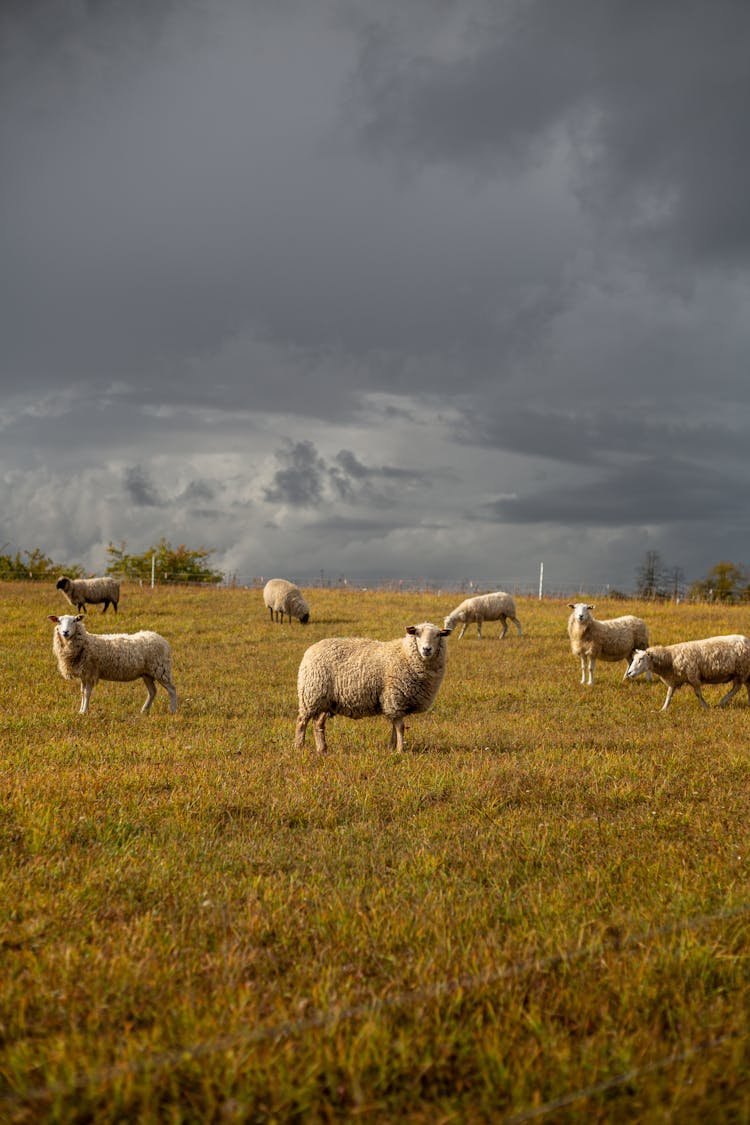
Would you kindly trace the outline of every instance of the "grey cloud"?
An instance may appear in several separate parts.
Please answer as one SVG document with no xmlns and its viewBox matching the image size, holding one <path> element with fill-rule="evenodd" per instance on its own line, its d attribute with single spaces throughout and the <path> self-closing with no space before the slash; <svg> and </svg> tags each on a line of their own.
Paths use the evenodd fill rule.
<svg viewBox="0 0 750 1125">
<path fill-rule="evenodd" d="M 369 466 L 361 462 L 354 453 L 348 450 L 342 450 L 334 457 L 334 462 L 329 469 L 330 480 L 334 488 L 341 497 L 349 502 L 359 502 L 380 505 L 389 503 L 391 493 L 390 484 L 397 484 L 405 487 L 419 485 L 429 489 L 432 479 L 432 474 L 416 470 L 387 465 Z"/>
<path fill-rule="evenodd" d="M 672 542 L 696 568 L 746 548 L 742 511 L 750 405 L 747 377 L 750 149 L 745 145 L 750 9 L 732 0 L 636 3 L 626 0 L 378 0 L 265 0 L 104 0 L 100 3 L 13 0 L 0 8 L 0 220 L 3 345 L 0 367 L 0 474 L 6 499 L 3 534 L 13 547 L 86 552 L 80 561 L 95 570 L 108 538 L 140 549 L 161 536 L 215 545 L 235 573 L 282 572 L 303 551 L 313 569 L 345 566 L 456 578 L 491 558 L 504 573 L 522 574 L 543 547 L 550 565 L 631 580 L 644 535 L 668 558 Z M 412 532 L 428 532 L 429 552 Z"/>
<path fill-rule="evenodd" d="M 615 459 L 633 459 L 651 456 L 658 449 L 661 457 L 692 457 L 704 461 L 716 457 L 745 459 L 747 455 L 747 439 L 745 428 L 730 418 L 726 423 L 692 421 L 686 418 L 652 417 L 636 409 L 616 411 L 594 406 L 580 405 L 566 410 L 533 408 L 506 402 L 505 409 L 491 404 L 482 415 L 475 409 L 466 412 L 453 426 L 458 439 L 573 465 L 604 465 Z"/>
<path fill-rule="evenodd" d="M 750 217 L 745 203 L 750 189 L 750 161 L 743 118 L 733 110 L 750 99 L 746 46 L 750 36 L 750 9 L 734 0 L 700 3 L 635 5 L 626 0 L 575 0 L 564 5 L 552 0 L 510 4 L 477 21 L 479 33 L 448 58 L 405 52 L 383 23 L 365 36 L 356 83 L 360 135 L 379 152 L 389 151 L 410 162 L 444 162 L 494 175 L 498 167 L 517 171 L 524 162 L 537 161 L 564 136 L 575 160 L 579 198 L 599 216 L 609 235 L 617 228 L 644 252 L 746 266 L 750 244 Z"/>
<path fill-rule="evenodd" d="M 129 499 L 138 507 L 162 507 L 165 502 L 161 497 L 157 489 L 147 473 L 142 466 L 133 466 L 125 470 L 123 483 Z"/>
<path fill-rule="evenodd" d="M 312 506 L 320 502 L 323 496 L 325 473 L 325 463 L 309 440 L 289 444 L 289 448 L 277 454 L 277 458 L 286 464 L 286 468 L 278 469 L 274 474 L 272 484 L 265 488 L 263 493 L 266 501 L 270 503 L 283 503 L 298 507 Z"/>
<path fill-rule="evenodd" d="M 744 497 L 744 475 L 665 457 L 652 458 L 624 467 L 603 471 L 593 480 L 571 482 L 566 486 L 554 486 L 538 492 L 531 490 L 514 498 L 502 498 L 485 505 L 478 517 L 514 524 L 549 523 L 580 526 L 617 527 L 656 525 L 666 526 L 687 521 L 694 523 L 724 521 L 745 527 L 749 524 Z"/>
<path fill-rule="evenodd" d="M 321 456 L 309 440 L 288 444 L 287 448 L 276 452 L 276 458 L 287 466 L 276 470 L 270 484 L 263 489 L 264 499 L 270 503 L 285 503 L 295 507 L 311 507 L 330 501 L 336 497 L 348 503 L 368 503 L 377 507 L 389 503 L 389 484 L 430 487 L 431 475 L 422 471 L 387 465 L 370 466 L 365 464 L 350 450 L 341 450 L 329 463 Z"/>
</svg>

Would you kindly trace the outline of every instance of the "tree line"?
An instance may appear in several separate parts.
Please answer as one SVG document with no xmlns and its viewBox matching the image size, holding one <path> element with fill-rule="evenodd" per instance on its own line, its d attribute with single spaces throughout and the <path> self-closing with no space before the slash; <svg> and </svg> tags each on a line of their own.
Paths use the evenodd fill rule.
<svg viewBox="0 0 750 1125">
<path fill-rule="evenodd" d="M 704 578 L 687 585 L 682 567 L 676 566 L 672 567 L 665 565 L 658 551 L 650 550 L 645 555 L 636 572 L 636 595 L 644 599 L 666 599 L 679 600 L 685 597 L 695 601 L 714 601 L 726 603 L 737 603 L 750 601 L 750 568 L 727 561 L 719 562 L 709 569 Z"/>
<path fill-rule="evenodd" d="M 207 561 L 214 551 L 203 547 L 190 548 L 184 544 L 174 546 L 163 537 L 158 543 L 149 547 L 141 554 L 131 554 L 126 551 L 126 540 L 117 545 L 110 542 L 107 548 L 108 561 L 105 574 L 136 581 L 151 581 L 152 572 L 156 583 L 194 583 L 215 584 L 224 581 L 224 573 L 210 566 Z M 17 551 L 13 554 L 5 553 L 4 546 L 0 552 L 0 580 L 54 581 L 64 574 L 72 578 L 83 577 L 86 571 L 78 564 L 57 562 L 38 549 Z"/>
<path fill-rule="evenodd" d="M 658 551 L 648 550 L 637 569 L 635 595 L 645 600 L 684 599 L 736 603 L 750 601 L 750 568 L 726 561 L 719 562 L 709 569 L 705 577 L 688 585 L 682 567 L 665 565 Z M 150 582 L 153 573 L 155 582 L 217 584 L 224 581 L 225 573 L 210 566 L 208 561 L 214 550 L 203 547 L 191 548 L 184 544 L 174 546 L 163 537 L 140 554 L 127 553 L 125 539 L 118 544 L 108 543 L 106 574 L 129 580 Z M 56 562 L 38 548 L 7 553 L 5 545 L 0 551 L 0 580 L 54 581 L 64 573 L 72 578 L 85 576 L 84 568 L 78 564 Z"/>
</svg>

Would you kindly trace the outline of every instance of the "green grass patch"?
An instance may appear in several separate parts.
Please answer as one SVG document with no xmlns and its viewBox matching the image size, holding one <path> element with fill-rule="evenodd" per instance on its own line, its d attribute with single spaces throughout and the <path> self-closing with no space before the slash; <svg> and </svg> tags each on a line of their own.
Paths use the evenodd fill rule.
<svg viewBox="0 0 750 1125">
<path fill-rule="evenodd" d="M 408 720 L 404 755 L 388 749 L 389 724 L 383 718 L 329 721 L 329 754 L 294 750 L 297 667 L 306 646 L 327 635 L 399 636 L 409 623 L 443 620 L 460 595 L 310 590 L 311 625 L 272 625 L 259 591 L 124 588 L 119 616 L 88 613 L 91 631 L 155 629 L 170 639 L 180 707 L 174 716 L 160 688 L 150 716 L 140 716 L 144 685 L 99 683 L 88 716 L 78 716 L 79 688 L 56 673 L 47 614 L 64 610 L 56 590 L 33 584 L 0 584 L 5 633 L 0 666 L 0 1121 L 112 1121 L 463 1121 L 530 1120 L 533 1113 L 555 1121 L 747 1120 L 750 1116 L 747 1021 L 750 1007 L 750 715 L 744 690 L 727 709 L 703 712 L 688 689 L 663 714 L 664 685 L 622 682 L 625 665 L 597 664 L 595 686 L 584 687 L 566 636 L 566 603 L 518 599 L 525 635 L 499 641 L 497 624 L 449 641 L 448 672 L 432 712 Z M 597 605 L 598 617 L 634 611 L 647 619 L 654 642 L 747 630 L 744 608 L 619 603 Z M 705 697 L 715 704 L 725 689 L 708 687 Z"/>
</svg>

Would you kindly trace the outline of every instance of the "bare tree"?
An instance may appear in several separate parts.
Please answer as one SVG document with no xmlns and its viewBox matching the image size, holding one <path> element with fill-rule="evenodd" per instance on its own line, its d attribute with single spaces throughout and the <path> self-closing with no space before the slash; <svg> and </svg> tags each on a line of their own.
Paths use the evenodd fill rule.
<svg viewBox="0 0 750 1125">
<path fill-rule="evenodd" d="M 642 563 L 637 570 L 636 579 L 637 583 L 636 590 L 638 596 L 644 599 L 653 599 L 662 594 L 665 575 L 665 569 L 659 552 L 650 549 L 645 555 Z"/>
</svg>

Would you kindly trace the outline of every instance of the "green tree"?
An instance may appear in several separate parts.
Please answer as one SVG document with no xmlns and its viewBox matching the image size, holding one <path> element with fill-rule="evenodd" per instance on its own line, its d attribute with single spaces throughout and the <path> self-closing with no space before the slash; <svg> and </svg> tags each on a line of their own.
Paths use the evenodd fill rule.
<svg viewBox="0 0 750 1125">
<path fill-rule="evenodd" d="M 691 588 L 691 594 L 695 597 L 710 601 L 735 602 L 746 599 L 748 595 L 748 576 L 747 571 L 728 561 L 721 561 L 711 568 L 704 579 L 693 584 Z"/>
<path fill-rule="evenodd" d="M 17 580 L 49 581 L 54 580 L 62 574 L 66 574 L 70 577 L 81 577 L 84 572 L 80 566 L 74 565 L 65 566 L 54 561 L 44 554 L 38 547 L 33 550 L 16 551 L 15 555 L 0 553 L 0 580 L 12 581 Z"/>
<path fill-rule="evenodd" d="M 223 572 L 208 567 L 206 561 L 213 551 L 203 548 L 192 549 L 183 544 L 176 547 L 162 537 L 157 545 L 149 547 L 142 555 L 126 554 L 126 541 L 122 540 L 119 546 L 110 542 L 106 550 L 109 557 L 106 573 L 123 578 L 135 580 L 150 580 L 153 566 L 156 581 L 178 583 L 217 583 L 224 580 Z"/>
</svg>

